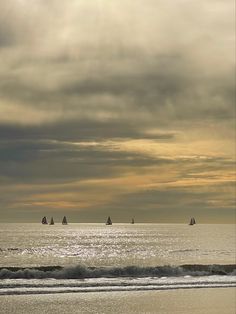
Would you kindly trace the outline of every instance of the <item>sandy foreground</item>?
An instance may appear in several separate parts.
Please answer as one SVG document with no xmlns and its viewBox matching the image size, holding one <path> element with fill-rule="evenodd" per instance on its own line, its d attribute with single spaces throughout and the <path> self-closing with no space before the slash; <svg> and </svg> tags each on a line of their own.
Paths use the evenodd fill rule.
<svg viewBox="0 0 236 314">
<path fill-rule="evenodd" d="M 236 310 L 236 288 L 209 288 L 207 289 L 197 289 L 156 291 L 114 292 L 82 293 L 55 294 L 35 295 L 28 295 L 0 296 L 0 313 L 8 314 L 23 313 L 39 314 L 48 313 L 52 314 L 77 313 L 98 313 L 111 314 L 116 313 L 120 314 L 141 313 L 152 313 L 171 314 L 175 313 L 184 314 L 235 314 Z"/>
</svg>

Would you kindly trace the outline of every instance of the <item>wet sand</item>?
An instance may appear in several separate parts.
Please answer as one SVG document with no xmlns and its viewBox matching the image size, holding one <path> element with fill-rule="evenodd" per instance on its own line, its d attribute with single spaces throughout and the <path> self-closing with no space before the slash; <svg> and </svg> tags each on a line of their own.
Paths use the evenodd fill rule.
<svg viewBox="0 0 236 314">
<path fill-rule="evenodd" d="M 208 289 L 198 289 L 159 291 L 116 292 L 82 293 L 55 294 L 39 295 L 28 295 L 0 296 L 0 313 L 9 314 L 21 313 L 28 314 L 41 314 L 48 313 L 52 314 L 77 313 L 83 313 L 124 314 L 150 313 L 171 314 L 175 313 L 180 314 L 235 314 L 236 305 L 235 288 L 212 288 Z"/>
</svg>

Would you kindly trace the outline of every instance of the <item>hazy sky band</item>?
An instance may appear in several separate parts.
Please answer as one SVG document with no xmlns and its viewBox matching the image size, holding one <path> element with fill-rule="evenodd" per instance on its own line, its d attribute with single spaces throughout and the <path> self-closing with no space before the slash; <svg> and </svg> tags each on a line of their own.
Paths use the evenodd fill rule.
<svg viewBox="0 0 236 314">
<path fill-rule="evenodd" d="M 59 219 L 64 213 L 74 221 L 103 221 L 108 214 L 118 221 L 129 221 L 134 215 L 139 221 L 184 222 L 191 216 L 196 216 L 203 222 L 233 222 L 235 210 L 235 146 L 234 1 L 135 0 L 115 1 L 102 0 L 46 1 L 9 0 L 0 2 L 0 205 L 3 221 L 36 221 L 43 215 L 52 215 Z"/>
</svg>

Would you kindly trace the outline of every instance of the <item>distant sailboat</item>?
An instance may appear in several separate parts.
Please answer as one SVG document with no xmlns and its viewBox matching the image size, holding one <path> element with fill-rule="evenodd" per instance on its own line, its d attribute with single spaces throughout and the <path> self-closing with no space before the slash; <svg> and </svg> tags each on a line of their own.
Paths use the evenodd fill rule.
<svg viewBox="0 0 236 314">
<path fill-rule="evenodd" d="M 52 216 L 51 218 L 50 225 L 54 225 L 54 221 Z"/>
<path fill-rule="evenodd" d="M 132 218 L 131 223 L 132 224 L 134 224 L 134 218 Z"/>
<path fill-rule="evenodd" d="M 46 216 L 45 215 L 42 219 L 42 224 L 48 224 Z"/>
<path fill-rule="evenodd" d="M 112 222 L 110 216 L 109 216 L 107 220 L 106 225 L 112 225 Z"/>
<path fill-rule="evenodd" d="M 190 220 L 190 221 L 189 225 L 193 225 L 196 224 L 195 218 L 193 216 Z"/>
<path fill-rule="evenodd" d="M 68 224 L 67 221 L 66 216 L 64 216 L 62 222 L 63 225 L 67 225 Z"/>
</svg>

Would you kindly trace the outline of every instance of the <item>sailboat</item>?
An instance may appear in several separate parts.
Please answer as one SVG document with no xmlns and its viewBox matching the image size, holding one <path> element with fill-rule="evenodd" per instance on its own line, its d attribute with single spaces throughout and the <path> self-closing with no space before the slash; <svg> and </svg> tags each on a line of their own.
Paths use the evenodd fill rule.
<svg viewBox="0 0 236 314">
<path fill-rule="evenodd" d="M 189 225 L 193 225 L 196 224 L 195 218 L 193 216 L 190 220 L 190 221 Z"/>
<path fill-rule="evenodd" d="M 45 215 L 42 219 L 42 224 L 48 224 L 46 216 Z"/>
<path fill-rule="evenodd" d="M 51 218 L 50 223 L 50 225 L 54 225 L 54 221 L 52 216 Z"/>
<path fill-rule="evenodd" d="M 107 220 L 106 225 L 112 225 L 112 222 L 110 216 L 108 216 Z"/>
<path fill-rule="evenodd" d="M 131 223 L 132 224 L 134 224 L 134 218 L 132 218 Z"/>
<path fill-rule="evenodd" d="M 62 222 L 63 225 L 67 225 L 68 224 L 67 221 L 66 216 L 64 216 Z"/>
</svg>

